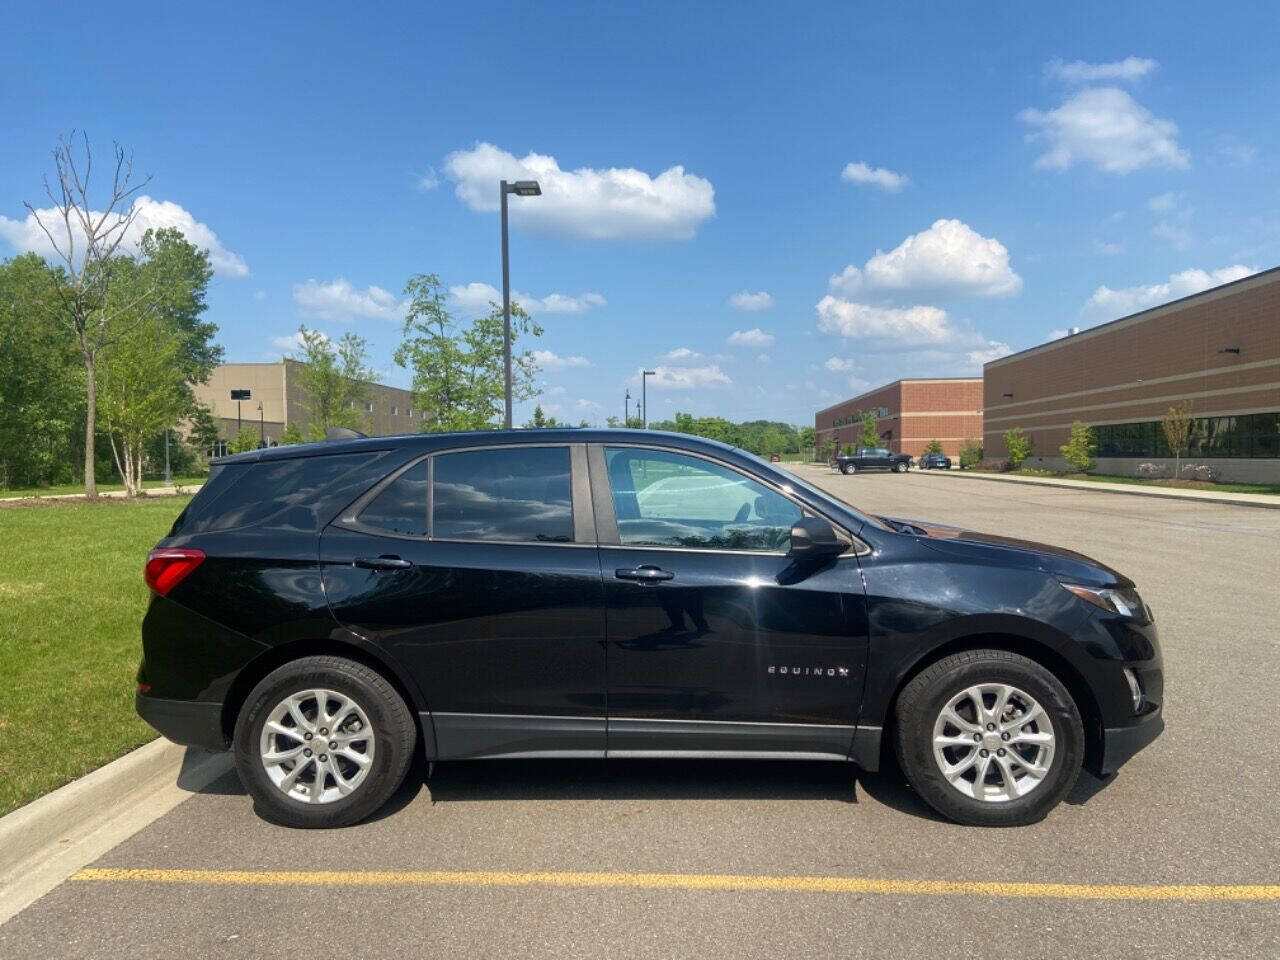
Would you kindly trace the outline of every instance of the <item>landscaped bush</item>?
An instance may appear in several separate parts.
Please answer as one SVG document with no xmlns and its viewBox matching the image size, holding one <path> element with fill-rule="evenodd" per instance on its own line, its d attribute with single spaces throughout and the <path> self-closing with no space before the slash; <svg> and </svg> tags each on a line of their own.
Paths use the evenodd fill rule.
<svg viewBox="0 0 1280 960">
<path fill-rule="evenodd" d="M 959 464 L 961 469 L 971 469 L 978 466 L 983 460 L 983 447 L 981 441 L 971 438 L 964 441 L 959 451 Z"/>
<path fill-rule="evenodd" d="M 1136 475 L 1141 478 L 1148 479 L 1155 479 L 1164 478 L 1169 475 L 1169 470 L 1167 465 L 1164 464 L 1144 463 L 1137 466 Z"/>
<path fill-rule="evenodd" d="M 1208 465 L 1199 465 L 1187 464 L 1182 467 L 1181 475 L 1183 479 L 1200 481 L 1205 482 L 1217 482 L 1220 478 L 1220 474 L 1218 470 Z"/>
</svg>

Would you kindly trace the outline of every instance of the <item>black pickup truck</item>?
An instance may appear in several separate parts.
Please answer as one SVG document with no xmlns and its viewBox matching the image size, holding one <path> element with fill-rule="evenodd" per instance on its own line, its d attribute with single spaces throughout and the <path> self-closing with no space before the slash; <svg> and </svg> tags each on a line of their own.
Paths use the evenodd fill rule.
<svg viewBox="0 0 1280 960">
<path fill-rule="evenodd" d="M 831 461 L 834 468 L 847 475 L 866 469 L 884 469 L 902 473 L 906 472 L 911 465 L 912 459 L 910 455 L 894 453 L 884 448 L 859 447 L 855 454 L 839 454 Z"/>
</svg>

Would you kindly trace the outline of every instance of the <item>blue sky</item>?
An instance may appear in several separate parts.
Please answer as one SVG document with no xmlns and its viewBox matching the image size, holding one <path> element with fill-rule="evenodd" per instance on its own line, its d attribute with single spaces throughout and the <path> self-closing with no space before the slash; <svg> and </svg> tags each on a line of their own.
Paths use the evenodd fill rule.
<svg viewBox="0 0 1280 960">
<path fill-rule="evenodd" d="M 126 18 L 97 3 L 51 13 L 32 3 L 0 12 L 0 29 L 10 40 L 0 73 L 0 257 L 40 244 L 22 202 L 38 205 L 57 135 L 79 127 L 105 152 L 113 138 L 131 148 L 150 182 L 144 221 L 180 225 L 212 251 L 218 269 L 208 303 L 231 361 L 277 357 L 299 324 L 365 335 L 386 381 L 407 386 L 409 376 L 392 364 L 403 283 L 414 272 L 438 272 L 463 316 L 500 283 L 496 179 L 536 173 L 547 193 L 513 210 L 512 282 L 544 324 L 544 408 L 575 421 L 621 413 L 623 390 L 648 366 L 651 419 L 687 412 L 811 423 L 814 410 L 897 376 L 973 375 L 983 360 L 1280 262 L 1278 14 L 1267 4 L 914 5 L 810 4 L 640 4 L 385 4 L 369 15 L 350 5 L 140 4 Z"/>
</svg>

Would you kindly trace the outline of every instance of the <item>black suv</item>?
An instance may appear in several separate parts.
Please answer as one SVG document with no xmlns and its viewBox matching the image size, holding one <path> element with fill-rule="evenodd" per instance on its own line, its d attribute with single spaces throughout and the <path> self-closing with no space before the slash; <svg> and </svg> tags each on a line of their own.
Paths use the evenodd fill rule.
<svg viewBox="0 0 1280 960">
<path fill-rule="evenodd" d="M 1150 612 L 1124 576 L 1079 554 L 1034 544 L 865 514 L 741 450 L 688 436 L 625 430 L 541 430 L 359 439 L 269 449 L 223 459 L 148 559 L 145 577 L 154 595 L 145 617 L 136 709 L 172 741 L 234 751 L 244 785 L 269 816 L 295 826 L 349 825 L 377 810 L 400 785 L 417 750 L 429 761 L 505 757 L 747 757 L 846 760 L 875 771 L 889 745 L 920 796 L 949 817 L 971 824 L 1022 824 L 1041 818 L 1069 791 L 1081 767 L 1110 773 L 1161 731 L 1162 661 Z"/>
</svg>

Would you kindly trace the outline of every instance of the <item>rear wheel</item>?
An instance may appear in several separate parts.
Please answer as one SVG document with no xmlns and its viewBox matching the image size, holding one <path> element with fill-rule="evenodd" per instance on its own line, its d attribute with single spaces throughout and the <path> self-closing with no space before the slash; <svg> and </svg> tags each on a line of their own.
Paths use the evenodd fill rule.
<svg viewBox="0 0 1280 960">
<path fill-rule="evenodd" d="M 850 463 L 841 465 L 841 472 L 846 475 L 853 475 L 856 471 L 856 465 Z"/>
<path fill-rule="evenodd" d="M 904 473 L 908 470 L 908 463 L 905 461 L 898 461 L 894 466 L 895 472 Z"/>
<path fill-rule="evenodd" d="M 272 672 L 255 687 L 242 707 L 236 725 L 234 746 L 236 765 L 242 784 L 270 819 L 293 827 L 338 827 L 358 822 L 379 809 L 402 783 L 411 762 L 417 730 L 406 703 L 384 677 L 360 663 L 333 656 L 313 656 L 291 662 Z"/>
<path fill-rule="evenodd" d="M 989 826 L 1017 826 L 1039 821 L 1067 794 L 1077 778 L 1083 758 L 1083 728 L 1078 709 L 1062 683 L 1043 666 L 1023 656 L 1000 650 L 974 650 L 951 655 L 925 669 L 904 688 L 896 704 L 896 750 L 903 770 L 914 789 L 940 813 L 963 824 Z"/>
</svg>

